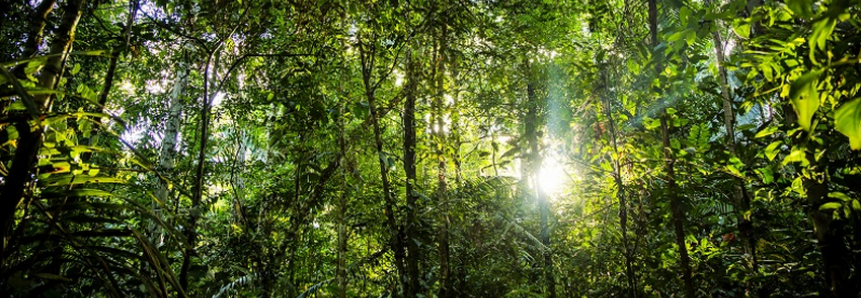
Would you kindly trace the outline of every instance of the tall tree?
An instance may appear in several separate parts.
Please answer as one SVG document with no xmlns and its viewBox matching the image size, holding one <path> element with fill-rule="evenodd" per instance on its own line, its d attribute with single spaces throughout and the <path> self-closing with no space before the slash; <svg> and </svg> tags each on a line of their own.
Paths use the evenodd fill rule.
<svg viewBox="0 0 861 298">
<path fill-rule="evenodd" d="M 399 280 L 408 298 L 412 292 L 406 280 L 407 274 L 404 267 L 405 251 L 399 226 L 396 220 L 394 212 L 395 208 L 395 201 L 393 197 L 389 179 L 389 168 L 387 155 L 383 150 L 383 142 L 379 116 L 376 100 L 376 90 L 382 80 L 389 74 L 381 74 L 377 82 L 374 82 L 374 70 L 376 66 L 379 39 L 375 33 L 371 33 L 371 37 L 362 37 L 368 39 L 360 41 L 359 52 L 361 63 L 362 81 L 365 89 L 364 96 L 368 103 L 373 130 L 375 147 L 380 170 L 383 196 L 385 200 L 385 211 L 389 232 L 389 240 L 391 248 L 395 255 L 395 264 L 398 271 Z"/>
<path fill-rule="evenodd" d="M 406 223 L 404 232 L 407 242 L 408 259 L 407 260 L 407 269 L 410 288 L 419 290 L 419 263 L 422 258 L 420 249 L 417 243 L 416 232 L 418 228 L 418 220 L 416 217 L 418 207 L 416 203 L 418 197 L 415 192 L 419 191 L 415 188 L 417 182 L 416 165 L 416 126 L 415 117 L 418 79 L 417 78 L 417 64 L 414 60 L 412 51 L 408 50 L 406 54 L 406 76 L 404 112 L 402 116 L 404 128 L 403 150 L 404 154 L 403 160 L 404 170 L 406 175 L 405 186 L 407 209 Z"/>
<path fill-rule="evenodd" d="M 660 121 L 660 128 L 662 143 L 662 149 L 665 161 L 666 177 L 666 184 L 665 192 L 670 202 L 670 206 L 672 214 L 672 220 L 676 236 L 676 243 L 679 255 L 679 260 L 685 287 L 685 293 L 686 297 L 695 297 L 695 289 L 690 264 L 690 259 L 685 241 L 686 237 L 684 225 L 686 218 L 678 193 L 678 189 L 674 167 L 675 163 L 675 158 L 671 144 L 670 128 L 669 124 L 670 118 L 668 111 L 665 97 L 659 105 L 662 107 L 659 113 Z M 659 43 L 658 34 L 658 13 L 657 0 L 649 0 L 648 5 L 650 34 L 651 38 L 651 45 L 655 67 L 655 73 L 660 76 L 663 69 L 662 63 L 658 48 Z"/>
<path fill-rule="evenodd" d="M 43 127 L 39 122 L 34 129 L 26 120 L 16 124 L 19 136 L 18 147 L 10 169 L 2 189 L 2 214 L 0 214 L 0 238 L 5 240 L 10 228 L 12 227 L 15 213 L 25 194 L 25 190 L 31 179 L 30 174 L 42 142 Z M 63 65 L 74 39 L 76 28 L 84 7 L 84 0 L 70 0 L 64 7 L 61 21 L 51 42 L 50 51 L 47 60 L 38 77 L 38 87 L 48 90 L 54 90 L 62 72 Z M 33 105 L 28 108 L 34 118 L 38 118 L 41 111 L 50 111 L 51 93 L 31 97 Z M 30 101 L 29 96 L 24 94 L 24 101 Z"/>
</svg>

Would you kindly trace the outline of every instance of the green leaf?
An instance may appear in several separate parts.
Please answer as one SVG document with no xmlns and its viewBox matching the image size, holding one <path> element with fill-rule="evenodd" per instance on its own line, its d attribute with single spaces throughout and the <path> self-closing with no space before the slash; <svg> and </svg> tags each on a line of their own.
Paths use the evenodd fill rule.
<svg viewBox="0 0 861 298">
<path fill-rule="evenodd" d="M 71 71 L 70 72 L 71 75 L 75 75 L 79 73 L 81 69 L 81 64 L 75 64 Z"/>
<path fill-rule="evenodd" d="M 785 157 L 782 163 L 785 165 L 794 162 L 799 162 L 805 167 L 809 165 L 809 161 L 807 160 L 806 155 L 804 149 L 798 148 L 793 148 L 789 155 Z"/>
<path fill-rule="evenodd" d="M 812 31 L 808 43 L 810 48 L 809 53 L 811 60 L 815 60 L 814 58 L 814 54 L 817 48 L 820 50 L 825 50 L 825 46 L 827 41 L 831 35 L 836 25 L 837 21 L 836 19 L 826 17 L 818 21 L 812 26 Z"/>
<path fill-rule="evenodd" d="M 786 3 L 789 9 L 794 13 L 800 16 L 805 18 L 809 18 L 813 17 L 813 10 L 812 12 L 813 0 L 787 0 Z"/>
<path fill-rule="evenodd" d="M 725 167 L 729 170 L 729 172 L 732 174 L 738 177 L 743 178 L 745 177 L 738 169 L 735 165 L 730 164 Z"/>
<path fill-rule="evenodd" d="M 733 21 L 732 28 L 735 33 L 739 36 L 745 39 L 748 39 L 750 35 L 750 27 L 751 29 L 750 23 L 743 22 L 743 21 L 739 19 L 735 19 L 737 20 Z"/>
<path fill-rule="evenodd" d="M 660 120 L 658 119 L 650 119 L 646 118 L 643 122 L 646 129 L 649 130 L 653 130 L 659 127 L 660 127 Z"/>
<path fill-rule="evenodd" d="M 811 120 L 820 106 L 817 88 L 818 80 L 821 70 L 817 70 L 806 73 L 792 83 L 790 89 L 790 98 L 793 106 L 798 116 L 798 124 L 807 131 L 811 131 Z"/>
<path fill-rule="evenodd" d="M 683 26 L 687 26 L 688 25 L 688 21 L 690 18 L 692 14 L 692 12 L 687 6 L 683 6 L 679 11 L 679 18 Z"/>
<path fill-rule="evenodd" d="M 840 192 L 830 192 L 828 195 L 829 198 L 833 198 L 838 199 L 842 201 L 848 201 L 852 200 L 849 196 L 844 193 Z"/>
<path fill-rule="evenodd" d="M 762 181 L 764 184 L 768 184 L 774 181 L 773 175 L 773 171 L 769 168 L 759 168 L 761 169 L 757 169 L 757 171 L 762 177 Z"/>
<path fill-rule="evenodd" d="M 861 98 L 857 98 L 844 104 L 835 111 L 835 127 L 837 131 L 845 135 L 849 138 L 850 147 L 854 150 L 858 150 L 861 149 Z"/>
<path fill-rule="evenodd" d="M 40 185 L 47 186 L 62 186 L 82 184 L 97 183 L 125 183 L 125 181 L 121 179 L 112 177 L 101 177 L 79 176 L 62 176 L 56 178 L 52 177 L 47 179 L 40 180 Z"/>
<path fill-rule="evenodd" d="M 775 141 L 767 146 L 764 151 L 765 154 L 769 161 L 773 161 L 779 152 L 779 147 L 784 143 L 781 141 Z"/>
<path fill-rule="evenodd" d="M 764 129 L 756 134 L 755 137 L 756 138 L 762 138 L 773 134 L 778 131 L 778 127 L 776 126 L 769 126 Z"/>
<path fill-rule="evenodd" d="M 824 204 L 819 207 L 819 210 L 831 210 L 840 208 L 842 205 L 841 203 L 837 202 L 829 202 Z"/>
<path fill-rule="evenodd" d="M 33 275 L 35 276 L 44 279 L 56 280 L 67 281 L 73 281 L 70 279 L 59 275 L 47 273 L 37 273 Z"/>
<path fill-rule="evenodd" d="M 113 194 L 107 191 L 95 189 L 73 189 L 71 190 L 64 190 L 53 192 L 45 192 L 42 196 L 46 198 L 59 197 L 76 197 L 95 196 L 99 196 L 104 197 L 113 196 Z"/>
</svg>

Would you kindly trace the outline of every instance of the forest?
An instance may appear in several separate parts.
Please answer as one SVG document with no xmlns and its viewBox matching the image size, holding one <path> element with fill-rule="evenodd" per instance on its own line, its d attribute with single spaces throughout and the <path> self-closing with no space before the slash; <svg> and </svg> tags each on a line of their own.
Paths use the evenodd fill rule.
<svg viewBox="0 0 861 298">
<path fill-rule="evenodd" d="M 861 297 L 861 0 L 1 0 L 0 5 L 0 297 L 378 297 L 382 298 L 529 297 Z"/>
</svg>

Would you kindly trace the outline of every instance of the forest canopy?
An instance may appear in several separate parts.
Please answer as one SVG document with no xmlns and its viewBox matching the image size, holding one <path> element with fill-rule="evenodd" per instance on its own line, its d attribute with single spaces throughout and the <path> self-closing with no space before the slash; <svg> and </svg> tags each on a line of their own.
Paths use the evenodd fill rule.
<svg viewBox="0 0 861 298">
<path fill-rule="evenodd" d="M 0 294 L 10 297 L 404 297 L 859 297 L 861 278 L 861 0 L 56 0 L 0 0 L 0 231 Z"/>
</svg>

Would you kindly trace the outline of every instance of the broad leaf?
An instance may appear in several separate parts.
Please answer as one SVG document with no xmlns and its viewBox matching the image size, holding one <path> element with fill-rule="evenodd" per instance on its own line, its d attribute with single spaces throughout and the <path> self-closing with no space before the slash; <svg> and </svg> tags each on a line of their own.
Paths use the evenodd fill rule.
<svg viewBox="0 0 861 298">
<path fill-rule="evenodd" d="M 819 99 L 819 95 L 817 90 L 818 78 L 822 71 L 813 71 L 803 75 L 792 83 L 790 89 L 790 98 L 794 109 L 798 117 L 798 124 L 807 131 L 811 131 L 811 120 L 820 106 Z"/>
<path fill-rule="evenodd" d="M 835 115 L 835 129 L 849 138 L 850 147 L 854 150 L 858 150 L 861 149 L 861 98 L 857 98 L 846 103 L 836 110 Z"/>
</svg>

